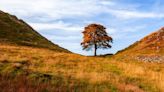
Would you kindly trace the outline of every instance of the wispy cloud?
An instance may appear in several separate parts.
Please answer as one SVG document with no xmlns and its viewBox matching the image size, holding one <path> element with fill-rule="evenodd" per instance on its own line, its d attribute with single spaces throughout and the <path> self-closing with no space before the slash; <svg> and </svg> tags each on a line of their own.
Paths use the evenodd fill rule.
<svg viewBox="0 0 164 92">
<path fill-rule="evenodd" d="M 138 11 L 124 10 L 108 10 L 109 13 L 117 17 L 118 18 L 128 19 L 141 18 L 164 18 L 164 13 L 156 12 L 155 11 L 151 12 L 144 12 Z"/>
<path fill-rule="evenodd" d="M 76 17 L 80 16 L 87 17 L 91 16 L 97 13 L 98 10 L 99 12 L 101 7 L 97 2 L 97 0 L 82 0 L 78 1 L 74 0 L 41 0 L 34 0 L 36 1 L 30 0 L 26 1 L 22 0 L 13 0 L 15 1 L 7 0 L 1 0 L 0 7 L 2 9 L 13 13 L 22 16 L 27 16 L 39 15 L 37 14 L 47 16 L 54 19 L 68 18 L 72 17 Z M 34 2 L 36 3 L 33 3 Z"/>
<path fill-rule="evenodd" d="M 43 21 L 43 18 L 52 19 L 56 20 L 59 19 L 66 18 L 85 17 L 89 17 L 94 16 L 98 14 L 104 13 L 108 13 L 118 18 L 123 18 L 127 19 L 132 18 L 164 18 L 164 14 L 155 11 L 149 12 L 142 12 L 138 10 L 134 11 L 121 9 L 119 9 L 124 7 L 119 7 L 120 3 L 116 3 L 112 0 L 100 0 L 102 1 L 96 0 L 79 0 L 81 1 L 72 0 L 35 0 L 35 4 L 33 0 L 23 1 L 25 0 L 1 0 L 0 7 L 0 9 L 2 9 L 12 13 L 24 17 L 30 16 L 35 17 L 33 16 L 39 15 L 38 18 L 41 18 Z M 132 7 L 131 5 L 130 8 Z M 45 17 L 42 17 L 43 16 Z"/>
<path fill-rule="evenodd" d="M 83 29 L 83 28 L 77 25 L 74 25 L 69 23 L 65 23 L 61 21 L 57 21 L 59 22 L 49 23 L 29 23 L 31 26 L 37 30 L 61 30 L 65 31 L 72 32 L 82 31 Z"/>
</svg>

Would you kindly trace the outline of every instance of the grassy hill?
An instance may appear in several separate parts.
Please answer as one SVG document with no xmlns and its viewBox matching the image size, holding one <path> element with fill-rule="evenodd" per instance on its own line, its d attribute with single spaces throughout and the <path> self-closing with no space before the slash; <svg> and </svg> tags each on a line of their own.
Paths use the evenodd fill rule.
<svg viewBox="0 0 164 92">
<path fill-rule="evenodd" d="M 69 51 L 54 44 L 42 36 L 38 33 L 26 23 L 22 20 L 18 19 L 17 17 L 4 12 L 0 11 L 0 41 L 1 45 L 3 43 L 19 45 L 29 46 L 45 48 L 51 49 L 57 51 L 65 52 L 69 52 Z"/>
<path fill-rule="evenodd" d="M 131 57 L 131 59 L 135 59 L 141 61 L 151 61 L 149 62 L 155 61 L 160 62 L 158 61 L 164 62 L 164 27 L 163 27 L 157 31 L 152 33 L 149 35 L 145 37 L 139 41 L 136 42 L 130 46 L 118 52 L 116 56 L 124 58 L 129 57 Z"/>
</svg>

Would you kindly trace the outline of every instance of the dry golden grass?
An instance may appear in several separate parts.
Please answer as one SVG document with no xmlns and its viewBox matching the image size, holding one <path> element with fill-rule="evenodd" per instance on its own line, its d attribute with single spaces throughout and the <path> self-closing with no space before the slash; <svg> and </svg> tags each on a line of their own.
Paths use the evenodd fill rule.
<svg viewBox="0 0 164 92">
<path fill-rule="evenodd" d="M 63 92 L 67 91 L 70 92 L 78 91 L 79 92 L 133 92 L 164 92 L 164 64 L 155 63 L 151 63 L 137 62 L 122 59 L 118 57 L 108 57 L 104 58 L 100 57 L 88 57 L 75 54 L 63 53 L 51 51 L 51 50 L 19 46 L 14 46 L 2 44 L 0 47 L 0 73 L 1 77 L 5 74 L 13 76 L 26 75 L 27 79 L 25 80 L 31 80 L 35 83 L 40 83 L 35 86 L 37 90 L 40 89 L 38 85 L 42 85 L 43 82 L 45 86 L 41 89 L 52 92 L 54 91 Z M 0 85 L 0 89 L 3 89 L 3 85 Z M 15 87 L 8 86 L 9 89 Z M 15 83 L 12 80 L 11 83 Z M 36 82 L 41 80 L 42 82 Z M 19 80 L 19 78 L 16 79 Z M 22 87 L 25 88 L 25 86 Z M 18 84 L 13 84 L 16 85 Z"/>
</svg>

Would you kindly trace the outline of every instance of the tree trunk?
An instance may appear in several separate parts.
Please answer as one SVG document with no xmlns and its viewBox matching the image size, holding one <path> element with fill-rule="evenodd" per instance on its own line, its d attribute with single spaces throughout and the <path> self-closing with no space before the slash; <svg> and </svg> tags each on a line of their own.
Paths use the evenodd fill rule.
<svg viewBox="0 0 164 92">
<path fill-rule="evenodd" d="M 94 56 L 97 56 L 97 44 L 95 42 L 95 44 L 94 47 L 95 45 L 94 50 Z"/>
</svg>

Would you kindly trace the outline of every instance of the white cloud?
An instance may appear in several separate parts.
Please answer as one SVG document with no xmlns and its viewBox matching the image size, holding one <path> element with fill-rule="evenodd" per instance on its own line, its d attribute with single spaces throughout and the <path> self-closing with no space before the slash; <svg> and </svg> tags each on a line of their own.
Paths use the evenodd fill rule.
<svg viewBox="0 0 164 92">
<path fill-rule="evenodd" d="M 78 32 L 83 30 L 83 28 L 77 25 L 74 25 L 69 23 L 65 23 L 61 21 L 57 21 L 59 22 L 51 23 L 29 23 L 34 29 L 39 30 L 61 30 L 71 32 Z"/>
<path fill-rule="evenodd" d="M 51 35 L 44 35 L 44 36 L 49 38 L 51 40 L 57 41 L 61 41 L 65 42 L 64 41 L 72 42 L 75 41 L 73 42 L 77 41 L 75 42 L 80 41 L 82 40 L 82 36 L 76 35 L 68 36 L 62 37 L 64 36 Z"/>
<path fill-rule="evenodd" d="M 110 0 L 78 0 L 80 1 L 74 0 L 33 0 L 0 0 L 0 9 L 1 9 L 10 13 L 12 13 L 18 16 L 23 17 L 31 16 L 33 17 L 39 15 L 38 18 L 41 18 L 41 20 L 45 21 L 44 17 L 45 18 L 51 20 L 53 19 L 54 20 L 65 18 L 76 18 L 87 17 L 96 16 L 97 14 L 106 13 L 117 17 L 118 18 L 124 19 L 139 18 L 164 18 L 164 13 L 160 13 L 155 11 L 149 12 L 140 12 L 139 10 L 131 9 L 134 11 L 128 10 L 127 11 L 129 5 L 127 5 L 127 9 L 118 10 L 121 8 L 122 8 L 119 3 L 115 3 L 114 1 Z"/>
<path fill-rule="evenodd" d="M 109 35 L 114 34 L 118 31 L 117 30 L 116 28 L 109 28 L 111 27 L 107 28 L 106 30 Z"/>
<path fill-rule="evenodd" d="M 50 17 L 55 19 L 59 19 L 69 17 L 76 17 L 81 16 L 85 17 L 91 16 L 95 14 L 100 10 L 100 6 L 97 4 L 96 0 L 82 0 L 78 1 L 74 0 L 34 0 L 36 1 L 32 0 L 0 0 L 0 9 L 7 11 L 20 16 L 32 16 L 40 14 L 40 15 L 43 14 Z"/>
<path fill-rule="evenodd" d="M 107 10 L 107 11 L 118 18 L 122 19 L 120 18 L 125 19 L 140 18 L 164 18 L 164 13 L 152 12 L 143 12 L 137 11 L 123 10 Z"/>
<path fill-rule="evenodd" d="M 109 0 L 102 0 L 100 3 L 100 4 L 105 5 L 112 5 L 112 6 L 116 4 L 113 2 L 109 2 Z"/>
</svg>

